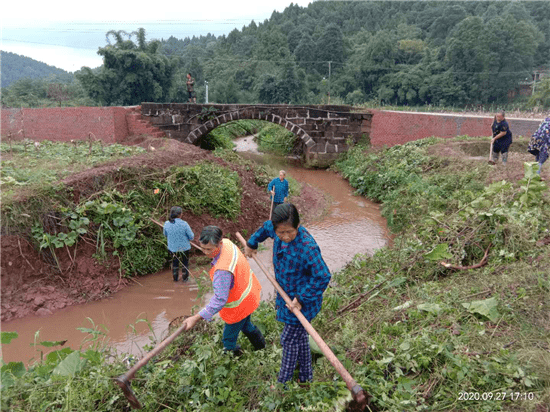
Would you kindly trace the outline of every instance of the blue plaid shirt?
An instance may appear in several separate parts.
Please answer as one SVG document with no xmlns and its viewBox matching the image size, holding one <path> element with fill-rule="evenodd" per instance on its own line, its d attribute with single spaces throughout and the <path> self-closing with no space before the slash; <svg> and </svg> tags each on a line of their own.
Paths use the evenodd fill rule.
<svg viewBox="0 0 550 412">
<path fill-rule="evenodd" d="M 273 201 L 279 203 L 283 203 L 285 197 L 288 197 L 289 193 L 289 188 L 288 181 L 284 178 L 282 182 L 278 176 L 270 182 L 268 186 L 268 192 L 271 192 L 272 188 L 275 187 L 275 193 Z"/>
<path fill-rule="evenodd" d="M 331 274 L 321 255 L 320 249 L 313 237 L 303 226 L 299 226 L 296 238 L 290 243 L 283 243 L 276 234 L 271 221 L 266 221 L 251 237 L 247 243 L 250 248 L 257 249 L 258 243 L 270 238 L 274 238 L 273 251 L 273 262 L 275 270 L 276 280 L 292 300 L 296 296 L 301 303 L 303 315 L 310 321 L 319 313 L 322 303 L 323 293 L 331 280 Z M 292 325 L 300 325 L 299 321 L 286 306 L 282 297 L 277 293 L 276 303 L 277 315 L 277 320 Z"/>
</svg>

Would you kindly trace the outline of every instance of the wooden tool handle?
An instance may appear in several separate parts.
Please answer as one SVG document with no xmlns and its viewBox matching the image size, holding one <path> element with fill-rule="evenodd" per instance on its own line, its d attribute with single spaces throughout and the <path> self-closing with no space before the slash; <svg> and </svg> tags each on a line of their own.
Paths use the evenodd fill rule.
<svg viewBox="0 0 550 412">
<path fill-rule="evenodd" d="M 162 351 L 179 335 L 186 330 L 187 325 L 183 324 L 171 335 L 163 341 L 153 349 L 143 358 L 130 369 L 125 375 L 127 380 L 131 380 L 137 371 L 147 364 L 152 358 Z"/>
<path fill-rule="evenodd" d="M 292 302 L 287 294 L 273 277 L 269 273 L 267 269 L 257 257 L 253 255 L 254 260 L 264 273 L 267 278 L 273 285 L 278 292 L 289 306 L 292 312 L 298 319 L 303 326 L 319 347 L 325 356 L 340 375 L 346 384 L 349 390 L 353 392 L 356 391 L 357 383 L 345 368 L 343 365 L 301 312 L 300 310 L 292 306 Z M 236 234 L 237 239 L 246 247 L 246 241 L 238 231 Z"/>
</svg>

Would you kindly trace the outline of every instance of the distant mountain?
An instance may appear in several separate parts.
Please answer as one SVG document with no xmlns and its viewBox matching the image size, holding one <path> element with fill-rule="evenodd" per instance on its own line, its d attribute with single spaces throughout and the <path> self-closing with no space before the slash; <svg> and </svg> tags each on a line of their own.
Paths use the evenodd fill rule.
<svg viewBox="0 0 550 412">
<path fill-rule="evenodd" d="M 70 82 L 73 77 L 73 74 L 28 57 L 9 52 L 0 51 L 1 65 L 1 87 L 7 87 L 14 82 L 22 78 L 44 78 L 55 77 L 62 82 Z"/>
</svg>

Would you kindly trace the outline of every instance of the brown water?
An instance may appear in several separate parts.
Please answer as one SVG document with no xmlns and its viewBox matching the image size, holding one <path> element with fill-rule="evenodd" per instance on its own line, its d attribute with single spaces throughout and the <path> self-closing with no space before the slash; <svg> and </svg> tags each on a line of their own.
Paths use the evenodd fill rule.
<svg viewBox="0 0 550 412">
<path fill-rule="evenodd" d="M 68 340 L 65 345 L 74 349 L 79 349 L 84 339 L 89 335 L 76 329 L 79 328 L 94 328 L 94 323 L 99 331 L 105 332 L 109 341 L 115 351 L 140 355 L 142 346 L 151 342 L 152 330 L 157 342 L 165 337 L 170 321 L 178 316 L 190 314 L 193 306 L 201 303 L 196 300 L 198 289 L 197 284 L 193 279 L 187 283 L 173 281 L 170 269 L 164 271 L 139 278 L 136 283 L 102 300 L 68 307 L 45 317 L 30 316 L 2 323 L 2 331 L 16 331 L 19 336 L 8 345 L 2 345 L 2 356 L 5 362 L 20 361 L 29 364 L 41 358 L 39 349 L 46 353 L 61 348 L 32 347 L 37 332 L 36 342 Z M 192 269 L 191 276 L 199 274 L 203 268 Z"/>
<path fill-rule="evenodd" d="M 106 338 L 114 350 L 120 353 L 129 353 L 140 356 L 144 345 L 159 342 L 166 337 L 169 322 L 178 316 L 191 314 L 193 306 L 199 307 L 197 283 L 193 280 L 187 284 L 173 282 L 170 270 L 138 278 L 138 282 L 103 300 L 66 308 L 46 317 L 29 316 L 2 324 L 2 331 L 18 331 L 19 337 L 11 343 L 3 346 L 1 356 L 5 362 L 22 361 L 28 364 L 40 358 L 40 352 L 30 345 L 34 342 L 67 340 L 66 346 L 79 349 L 87 335 L 76 328 L 94 328 L 91 320 L 100 331 L 106 331 Z M 243 156 L 267 163 L 278 169 L 284 168 L 288 175 L 301 182 L 307 183 L 325 192 L 330 204 L 328 211 L 320 220 L 304 224 L 318 243 L 325 261 L 333 273 L 343 268 L 358 253 L 371 255 L 375 250 L 387 245 L 389 238 L 385 220 L 381 217 L 378 205 L 353 195 L 353 190 L 348 183 L 334 172 L 300 168 L 296 160 L 262 156 L 255 153 L 257 147 L 250 136 L 236 140 L 238 151 L 246 151 Z M 273 297 L 274 289 L 254 261 L 250 262 L 262 285 L 262 300 Z M 271 241 L 265 241 L 264 246 L 268 248 L 257 255 L 273 274 Z M 191 266 L 191 275 L 196 276 L 207 268 Z M 46 353 L 60 348 L 39 348 Z"/>
</svg>

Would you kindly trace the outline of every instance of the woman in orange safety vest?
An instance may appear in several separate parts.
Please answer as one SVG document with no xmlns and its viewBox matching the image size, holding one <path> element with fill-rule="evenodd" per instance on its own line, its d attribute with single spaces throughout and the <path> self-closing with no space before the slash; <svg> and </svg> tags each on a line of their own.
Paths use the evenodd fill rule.
<svg viewBox="0 0 550 412">
<path fill-rule="evenodd" d="M 223 343 L 225 351 L 230 351 L 239 356 L 243 352 L 236 341 L 241 330 L 250 341 L 255 350 L 263 349 L 265 345 L 265 340 L 261 332 L 251 321 L 251 315 L 259 306 L 261 286 L 258 280 L 252 271 L 247 260 L 237 246 L 228 239 L 223 239 L 221 229 L 215 226 L 207 226 L 202 230 L 199 240 L 204 253 L 213 259 L 210 274 L 213 284 L 214 294 L 207 306 L 197 314 L 188 318 L 183 322 L 187 324 L 187 330 L 191 329 L 201 319 L 210 321 L 217 312 L 226 323 L 223 334 Z"/>
</svg>

